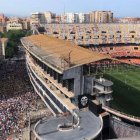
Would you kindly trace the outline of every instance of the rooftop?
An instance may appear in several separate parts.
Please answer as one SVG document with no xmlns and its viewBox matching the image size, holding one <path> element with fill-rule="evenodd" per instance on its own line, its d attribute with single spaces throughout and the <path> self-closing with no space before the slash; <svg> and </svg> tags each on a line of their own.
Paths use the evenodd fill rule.
<svg viewBox="0 0 140 140">
<path fill-rule="evenodd" d="M 29 46 L 29 50 L 40 58 L 47 63 L 51 64 L 54 68 L 55 67 L 61 71 L 63 71 L 69 69 L 73 67 L 76 67 L 81 65 L 88 64 L 92 62 L 94 62 L 105 59 L 110 59 L 110 56 L 102 54 L 96 53 L 98 52 L 93 52 L 89 50 L 76 45 L 73 43 L 69 41 L 62 40 L 52 37 L 45 35 L 39 34 L 41 35 L 33 35 L 28 37 L 22 38 L 22 43 L 23 41 L 26 47 Z"/>
<path fill-rule="evenodd" d="M 58 129 L 58 125 L 66 123 L 72 122 L 72 117 L 71 119 L 66 117 L 54 118 L 52 118 L 48 120 L 42 121 L 37 125 L 35 129 L 36 133 L 40 138 L 48 140 L 66 140 L 79 140 L 88 139 L 92 139 L 98 136 L 99 133 L 101 132 L 103 123 L 101 118 L 96 116 L 92 113 L 89 111 L 82 111 L 79 113 L 80 119 L 80 127 L 77 127 L 73 129 L 65 131 L 59 131 Z"/>
</svg>

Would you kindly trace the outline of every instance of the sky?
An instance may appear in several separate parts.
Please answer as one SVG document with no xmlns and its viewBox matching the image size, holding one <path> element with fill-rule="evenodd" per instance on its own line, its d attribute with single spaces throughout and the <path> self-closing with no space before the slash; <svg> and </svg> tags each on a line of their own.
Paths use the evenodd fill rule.
<svg viewBox="0 0 140 140">
<path fill-rule="evenodd" d="M 28 16 L 33 12 L 37 12 L 52 11 L 52 12 L 60 14 L 66 12 L 84 12 L 89 13 L 87 12 L 98 10 L 109 10 L 113 11 L 114 15 L 114 17 L 140 17 L 140 0 L 0 0 L 0 13 L 3 13 L 7 15 L 16 16 Z"/>
</svg>

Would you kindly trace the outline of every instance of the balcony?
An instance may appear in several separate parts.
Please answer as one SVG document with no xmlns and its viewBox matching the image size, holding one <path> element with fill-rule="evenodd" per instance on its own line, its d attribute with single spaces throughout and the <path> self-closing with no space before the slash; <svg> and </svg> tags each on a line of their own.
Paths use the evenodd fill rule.
<svg viewBox="0 0 140 140">
<path fill-rule="evenodd" d="M 103 94 L 110 94 L 114 91 L 110 90 L 104 90 L 104 87 L 101 87 L 97 85 L 93 86 L 93 88 L 97 91 L 94 93 Z"/>
<path fill-rule="evenodd" d="M 36 78 L 36 81 L 41 85 L 41 89 L 45 91 L 46 94 L 45 95 L 49 96 L 49 98 L 53 100 L 57 106 L 59 103 L 59 105 L 63 111 L 64 106 L 66 108 L 71 111 L 77 108 L 76 107 L 74 104 L 72 104 L 69 98 L 75 97 L 73 96 L 75 95 L 71 92 L 68 92 L 66 88 L 62 87 L 62 85 L 57 83 L 57 81 L 55 80 L 46 73 L 43 72 L 43 69 L 42 69 L 37 65 L 34 64 L 28 56 L 27 55 L 27 60 L 29 65 L 36 75 L 38 75 L 39 79 Z M 68 98 L 65 97 L 67 96 Z M 49 88 L 46 88 L 47 87 Z"/>
</svg>

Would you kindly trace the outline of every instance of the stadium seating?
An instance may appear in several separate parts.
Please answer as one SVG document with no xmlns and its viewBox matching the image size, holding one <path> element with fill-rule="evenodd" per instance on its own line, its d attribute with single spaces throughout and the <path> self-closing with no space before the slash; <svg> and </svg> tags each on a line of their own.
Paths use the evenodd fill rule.
<svg viewBox="0 0 140 140">
<path fill-rule="evenodd" d="M 105 54 L 109 54 L 112 58 L 116 58 L 120 59 L 124 62 L 127 63 L 136 64 L 140 64 L 140 58 L 139 60 L 140 56 L 140 51 L 138 47 L 139 46 L 112 46 L 114 47 L 110 46 L 112 47 L 100 46 L 102 47 L 90 47 L 90 50 Z"/>
</svg>

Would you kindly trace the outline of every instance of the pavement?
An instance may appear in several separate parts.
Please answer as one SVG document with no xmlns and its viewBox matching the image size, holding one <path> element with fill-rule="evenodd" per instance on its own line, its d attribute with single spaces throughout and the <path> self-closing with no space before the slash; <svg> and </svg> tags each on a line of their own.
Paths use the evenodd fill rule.
<svg viewBox="0 0 140 140">
<path fill-rule="evenodd" d="M 95 138 L 101 131 L 102 129 L 103 123 L 101 118 L 96 116 L 92 113 L 89 111 L 83 111 L 79 113 L 80 119 L 80 126 L 70 130 L 66 131 L 59 131 L 58 129 L 58 125 L 66 123 L 70 123 L 69 122 L 67 117 L 60 117 L 58 118 L 54 117 L 48 120 L 45 120 L 38 124 L 36 128 L 36 132 L 39 136 L 40 137 L 45 140 L 76 140 L 91 139 Z"/>
</svg>

